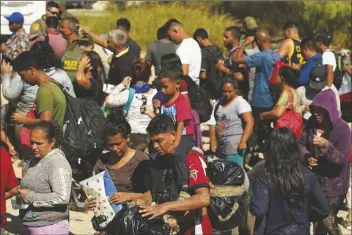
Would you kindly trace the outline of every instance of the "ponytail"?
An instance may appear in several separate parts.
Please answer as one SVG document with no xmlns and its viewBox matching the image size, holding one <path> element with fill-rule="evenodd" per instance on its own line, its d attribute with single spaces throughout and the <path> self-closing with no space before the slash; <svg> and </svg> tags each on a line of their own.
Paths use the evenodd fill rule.
<svg viewBox="0 0 352 235">
<path fill-rule="evenodd" d="M 37 123 L 31 131 L 38 130 L 42 131 L 49 142 L 52 142 L 55 138 L 55 143 L 54 148 L 58 148 L 60 149 L 63 142 L 63 132 L 60 126 L 54 121 L 42 121 L 38 123 Z"/>
</svg>

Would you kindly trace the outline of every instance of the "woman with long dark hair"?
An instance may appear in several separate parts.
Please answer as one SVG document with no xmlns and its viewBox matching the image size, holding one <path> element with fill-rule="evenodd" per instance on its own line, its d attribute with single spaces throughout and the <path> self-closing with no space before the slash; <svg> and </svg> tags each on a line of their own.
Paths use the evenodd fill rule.
<svg viewBox="0 0 352 235">
<path fill-rule="evenodd" d="M 256 234 L 285 235 L 309 235 L 310 221 L 327 217 L 329 210 L 329 203 L 320 187 L 316 176 L 307 168 L 302 165 L 302 158 L 300 153 L 295 135 L 287 128 L 279 128 L 273 130 L 270 136 L 268 147 L 265 157 L 265 163 L 258 167 L 258 171 L 253 189 L 253 195 L 251 201 L 250 211 L 256 217 L 255 226 Z"/>
<path fill-rule="evenodd" d="M 96 101 L 100 104 L 102 104 L 103 98 L 103 86 L 105 79 L 105 72 L 103 64 L 100 57 L 96 52 L 92 51 L 86 51 L 82 54 L 76 76 L 75 92 L 78 98 L 91 99 Z"/>
</svg>

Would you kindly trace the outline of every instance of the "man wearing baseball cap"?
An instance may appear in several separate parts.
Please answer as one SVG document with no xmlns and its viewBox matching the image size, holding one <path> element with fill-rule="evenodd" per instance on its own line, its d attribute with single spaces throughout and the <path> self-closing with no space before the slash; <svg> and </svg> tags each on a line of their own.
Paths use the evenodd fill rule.
<svg viewBox="0 0 352 235">
<path fill-rule="evenodd" d="M 9 23 L 9 28 L 12 33 L 11 37 L 8 39 L 6 43 L 1 44 L 1 48 L 0 50 L 4 57 L 8 59 L 9 60 L 13 60 L 18 55 L 24 51 L 28 51 L 28 36 L 25 31 L 23 27 L 24 21 L 24 17 L 21 13 L 17 12 L 13 12 L 10 16 L 5 16 Z"/>
<path fill-rule="evenodd" d="M 319 64 L 310 71 L 309 77 L 309 81 L 307 85 L 303 86 L 297 88 L 297 92 L 300 100 L 302 113 L 305 120 L 308 120 L 311 115 L 309 106 L 310 106 L 312 102 L 314 97 L 322 91 L 329 89 L 330 89 L 327 85 L 327 74 L 325 69 L 323 65 Z M 332 89 L 336 97 L 337 103 L 337 108 L 339 112 L 340 113 L 341 113 L 340 108 L 340 102 L 339 95 L 337 91 Z"/>
</svg>

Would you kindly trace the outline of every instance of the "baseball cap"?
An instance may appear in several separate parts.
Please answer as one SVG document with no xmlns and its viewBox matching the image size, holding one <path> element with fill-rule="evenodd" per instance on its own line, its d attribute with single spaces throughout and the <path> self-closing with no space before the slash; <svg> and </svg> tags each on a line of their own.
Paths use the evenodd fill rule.
<svg viewBox="0 0 352 235">
<path fill-rule="evenodd" d="M 317 34 L 315 38 L 316 43 L 317 42 L 320 42 L 327 46 L 329 46 L 332 40 L 330 36 L 326 34 Z"/>
<path fill-rule="evenodd" d="M 5 16 L 5 17 L 9 22 L 13 22 L 23 24 L 24 22 L 24 16 L 19 12 L 15 12 L 13 13 L 9 16 Z"/>
<path fill-rule="evenodd" d="M 310 75 L 309 86 L 313 89 L 320 90 L 324 88 L 326 86 L 327 82 L 326 73 L 325 68 L 321 65 L 319 65 L 317 66 L 311 70 Z"/>
<path fill-rule="evenodd" d="M 244 18 L 243 23 L 244 27 L 249 30 L 254 30 L 252 29 L 258 28 L 257 22 L 256 21 L 254 17 L 248 16 Z"/>
</svg>

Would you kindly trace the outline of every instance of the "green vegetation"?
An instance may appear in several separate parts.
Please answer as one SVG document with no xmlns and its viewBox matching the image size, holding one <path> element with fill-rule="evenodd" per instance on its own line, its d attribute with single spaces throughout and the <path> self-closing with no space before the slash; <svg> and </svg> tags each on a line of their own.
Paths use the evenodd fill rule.
<svg viewBox="0 0 352 235">
<path fill-rule="evenodd" d="M 352 45 L 352 1 L 303 1 L 269 2 L 250 2 L 238 1 L 236 2 L 223 2 L 215 4 L 216 9 L 229 13 L 239 19 L 242 19 L 247 16 L 255 16 L 258 20 L 258 24 L 267 28 L 274 36 L 283 37 L 282 27 L 285 22 L 294 21 L 300 25 L 302 37 L 312 35 L 319 33 L 328 33 L 332 36 L 333 40 L 332 44 L 336 49 L 347 48 L 351 49 Z"/>
<path fill-rule="evenodd" d="M 176 18 L 184 24 L 186 31 L 192 34 L 196 28 L 202 27 L 206 29 L 215 43 L 222 47 L 223 32 L 225 28 L 231 25 L 240 25 L 240 20 L 247 16 L 253 16 L 258 19 L 258 24 L 267 28 L 275 38 L 283 38 L 282 27 L 284 23 L 290 20 L 300 23 L 302 36 L 307 36 L 322 32 L 329 32 L 333 37 L 333 45 L 336 49 L 352 47 L 352 28 L 351 24 L 352 4 L 350 1 L 310 1 L 302 2 L 298 1 L 274 2 L 249 2 L 245 1 L 229 2 L 217 2 L 165 2 L 159 3 L 151 2 L 147 2 L 134 6 L 127 6 L 122 3 L 116 4 L 111 2 L 109 6 L 109 10 L 104 12 L 101 16 L 94 16 L 86 14 L 77 15 L 82 24 L 92 31 L 98 34 L 107 34 L 110 30 L 114 29 L 117 18 L 124 17 L 128 18 L 132 23 L 131 37 L 137 41 L 144 49 L 156 38 L 156 30 L 161 26 L 170 18 Z"/>
<path fill-rule="evenodd" d="M 152 41 L 156 40 L 156 30 L 160 27 L 170 18 L 176 18 L 184 24 L 186 31 L 192 35 L 196 28 L 202 27 L 205 28 L 218 45 L 223 45 L 222 38 L 224 29 L 229 26 L 239 24 L 228 14 L 222 14 L 212 11 L 208 3 L 195 3 L 185 4 L 178 2 L 174 2 L 172 3 L 146 3 L 131 7 L 126 8 L 118 7 L 111 11 L 105 12 L 103 15 L 94 17 L 84 14 L 76 16 L 81 21 L 79 22 L 93 32 L 99 34 L 107 34 L 110 30 L 114 29 L 118 18 L 127 17 L 131 22 L 131 38 L 135 39 L 145 50 Z"/>
</svg>

